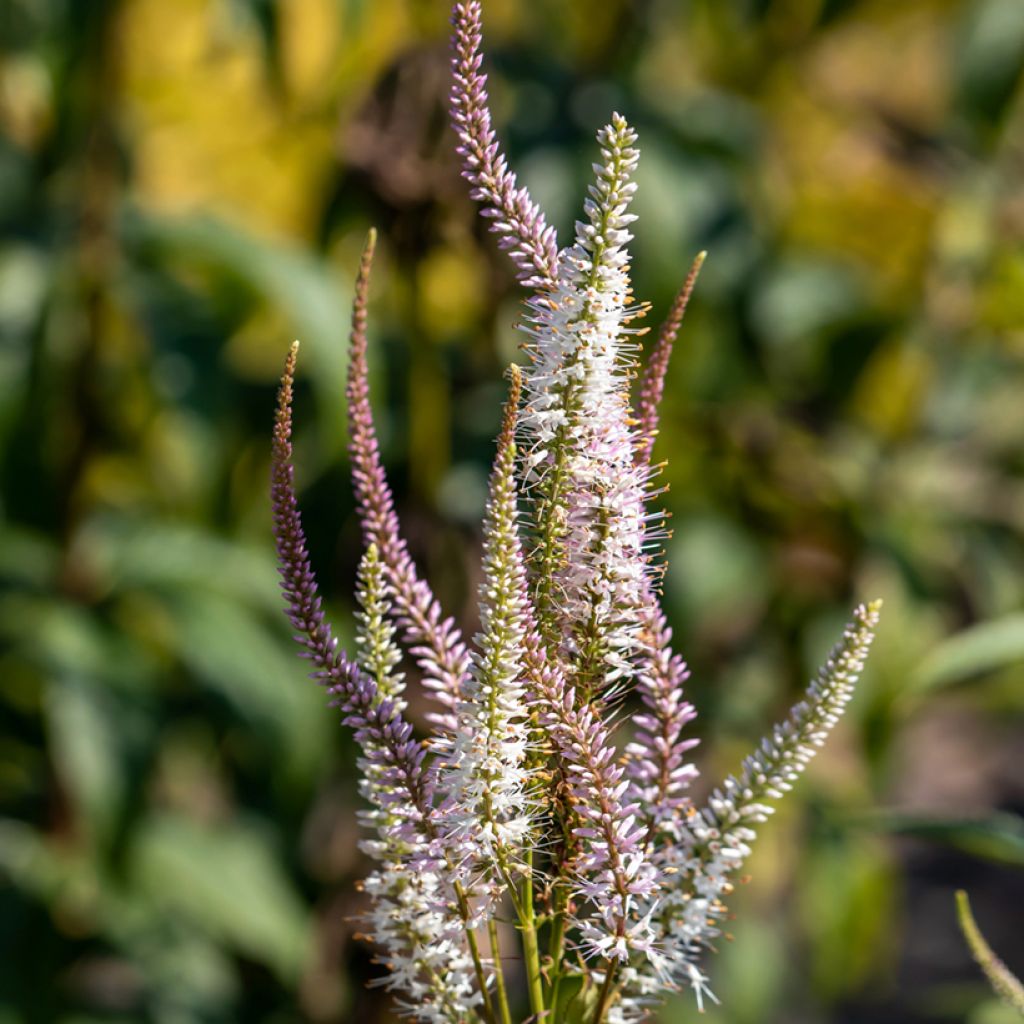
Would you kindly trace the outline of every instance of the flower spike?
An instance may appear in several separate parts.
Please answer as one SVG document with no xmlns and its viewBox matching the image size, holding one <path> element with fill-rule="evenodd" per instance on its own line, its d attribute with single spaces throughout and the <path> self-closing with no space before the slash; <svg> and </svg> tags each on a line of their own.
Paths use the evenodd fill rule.
<svg viewBox="0 0 1024 1024">
<path fill-rule="evenodd" d="M 697 716 L 693 707 L 682 700 L 682 685 L 689 675 L 684 661 L 671 650 L 671 633 L 652 587 L 648 588 L 640 670 L 637 676 L 637 688 L 646 711 L 635 723 L 639 732 L 629 751 L 631 755 L 630 776 L 638 791 L 634 794 L 648 810 L 652 834 L 661 830 L 690 805 L 685 792 L 697 771 L 684 757 L 698 743 L 696 739 L 681 739 L 683 728 Z M 649 467 L 658 427 L 659 410 L 671 351 L 707 253 L 702 251 L 696 257 L 660 331 L 655 345 L 648 357 L 641 379 L 637 405 L 639 439 L 634 457 L 638 466 Z"/>
<path fill-rule="evenodd" d="M 621 1020 L 640 1020 L 653 995 L 668 985 L 689 985 L 699 997 L 711 994 L 696 959 L 719 933 L 717 923 L 726 911 L 721 899 L 731 891 L 731 878 L 740 868 L 756 835 L 753 826 L 765 821 L 774 811 L 772 804 L 788 792 L 827 738 L 850 701 L 878 626 L 881 600 L 857 607 L 839 642 L 785 722 L 779 724 L 746 761 L 739 775 L 729 777 L 711 796 L 706 807 L 679 826 L 674 843 L 660 847 L 657 861 L 664 878 L 658 910 L 659 944 L 665 956 L 661 978 L 645 966 L 631 972 L 623 1000 L 623 1013 L 633 1006 L 634 1016 L 622 1016 Z"/>
<path fill-rule="evenodd" d="M 527 410 L 523 418 L 525 480 L 531 498 L 536 541 L 531 560 L 538 586 L 535 595 L 539 624 L 548 646 L 561 645 L 563 658 L 579 662 L 583 695 L 629 678 L 639 625 L 636 617 L 648 574 L 647 486 L 648 470 L 634 465 L 635 437 L 629 403 L 635 329 L 628 326 L 640 310 L 631 306 L 626 245 L 631 238 L 628 227 L 636 217 L 626 211 L 636 187 L 631 178 L 639 159 L 634 132 L 619 114 L 598 135 L 603 161 L 584 207 L 587 219 L 577 224 L 575 245 L 560 254 L 557 285 L 531 299 L 528 352 L 533 362 L 526 375 Z"/>
<path fill-rule="evenodd" d="M 451 886 L 444 850 L 433 823 L 433 785 L 425 764 L 425 753 L 402 716 L 401 704 L 383 694 L 376 681 L 362 672 L 340 651 L 326 621 L 309 557 L 294 488 L 291 439 L 293 384 L 298 342 L 290 349 L 280 387 L 272 451 L 272 493 L 274 530 L 288 616 L 306 656 L 314 665 L 313 677 L 327 687 L 361 747 L 362 792 L 371 805 L 362 820 L 376 831 L 377 838 L 362 845 L 380 863 L 365 884 L 373 903 L 370 918 L 375 940 L 384 947 L 394 968 L 386 984 L 400 989 L 414 1000 L 406 1008 L 427 1024 L 452 1024 L 464 1020 L 481 999 L 457 897 Z M 383 689 L 394 691 L 397 685 L 392 679 Z"/>
<path fill-rule="evenodd" d="M 1016 1010 L 1024 1017 L 1024 985 L 1006 966 L 991 948 L 978 926 L 972 913 L 968 895 L 964 890 L 958 890 L 955 895 L 958 921 L 960 928 L 975 960 L 981 968 L 993 990 L 1005 1004 Z"/>
<path fill-rule="evenodd" d="M 307 553 L 306 542 L 294 488 L 294 468 L 292 464 L 292 410 L 294 378 L 299 346 L 296 340 L 289 350 L 280 386 L 273 439 L 271 489 L 274 529 L 279 567 L 288 618 L 297 632 L 294 639 L 306 649 L 305 657 L 313 661 L 320 673 L 330 673 L 337 660 L 337 643 L 326 620 L 314 573 Z"/>
<path fill-rule="evenodd" d="M 618 964 L 627 962 L 635 955 L 656 956 L 651 920 L 638 912 L 639 907 L 656 896 L 657 874 L 644 855 L 646 828 L 639 820 L 640 807 L 622 800 L 628 783 L 623 780 L 623 767 L 616 761 L 609 730 L 592 706 L 581 706 L 558 664 L 548 659 L 537 627 L 530 619 L 526 640 L 527 664 L 541 721 L 556 750 L 566 779 L 575 820 L 571 827 L 578 850 L 571 867 L 570 883 L 581 906 L 571 916 L 584 956 Z"/>
<path fill-rule="evenodd" d="M 372 544 L 365 551 L 359 567 L 356 594 L 359 610 L 356 614 L 357 626 L 355 640 L 358 651 L 357 664 L 376 683 L 378 699 L 392 699 L 401 711 L 406 707 L 401 695 L 404 689 L 404 675 L 395 671 L 403 657 L 394 640 L 396 630 L 391 620 L 392 610 L 392 595 L 376 545 Z"/>
<path fill-rule="evenodd" d="M 472 655 L 412 563 L 383 468 L 367 386 L 367 291 L 376 235 L 371 231 L 356 280 L 347 385 L 352 474 L 365 546 L 358 573 L 355 662 L 337 647 L 323 613 L 301 527 L 291 462 L 291 407 L 296 348 L 290 351 L 279 395 L 272 460 L 274 527 L 288 617 L 316 679 L 327 687 L 361 747 L 363 850 L 376 861 L 368 880 L 369 922 L 403 1013 L 431 1024 L 514 1024 L 513 973 L 503 971 L 510 940 L 518 936 L 532 1022 L 577 1017 L 586 1024 L 639 1024 L 666 991 L 693 990 L 698 1009 L 712 999 L 702 960 L 719 931 L 732 877 L 750 851 L 756 827 L 809 763 L 850 699 L 878 622 L 878 603 L 861 606 L 801 702 L 699 811 L 690 797 L 693 708 L 683 693 L 689 674 L 658 601 L 664 514 L 648 509 L 657 468 L 650 463 L 669 358 L 705 254 L 698 255 L 635 384 L 639 331 L 633 322 L 647 311 L 631 294 L 629 252 L 638 150 L 634 131 L 618 113 L 598 135 L 601 157 L 570 247 L 557 252 L 554 232 L 507 166 L 493 131 L 481 65 L 479 0 L 457 0 L 453 9 L 452 114 L 465 176 L 532 296 L 528 301 L 524 370 L 514 367 L 485 504 L 478 630 Z M 397 638 L 408 644 L 440 709 L 428 716 L 436 729 L 421 741 L 405 715 L 406 695 Z M 611 699 L 633 684 L 640 702 L 623 749 L 615 741 Z"/>
<path fill-rule="evenodd" d="M 658 430 L 659 414 L 658 410 L 663 394 L 669 360 L 691 296 L 707 254 L 703 250 L 695 258 L 684 282 L 677 294 L 646 363 L 641 380 L 637 404 L 640 440 L 636 452 L 637 464 L 649 465 Z"/>
<path fill-rule="evenodd" d="M 430 716 L 443 733 L 454 727 L 454 709 L 469 671 L 469 653 L 453 620 L 444 616 L 427 583 L 420 579 L 399 527 L 392 494 L 382 464 L 369 397 L 367 355 L 367 303 L 369 278 L 376 242 L 376 232 L 371 230 L 361 258 L 353 306 L 347 391 L 350 440 L 349 447 L 353 479 L 365 542 L 376 546 L 387 569 L 397 614 L 406 642 L 412 646 L 424 676 L 424 683 L 443 710 Z"/>
<path fill-rule="evenodd" d="M 520 281 L 529 288 L 550 285 L 556 274 L 557 246 L 554 228 L 548 226 L 543 213 L 523 186 L 518 186 L 516 175 L 509 170 L 493 128 L 486 87 L 486 75 L 481 71 L 482 53 L 481 4 L 476 0 L 465 0 L 454 4 L 451 20 L 454 28 L 452 67 L 453 83 L 450 96 L 451 119 L 459 139 L 457 152 L 463 159 L 463 176 L 473 185 L 471 196 L 485 205 L 481 214 L 490 221 L 491 230 L 500 236 L 499 246 L 509 251 Z"/>
<path fill-rule="evenodd" d="M 652 593 L 645 614 L 645 626 L 640 639 L 642 654 L 636 678 L 636 689 L 645 710 L 632 720 L 637 734 L 626 749 L 629 759 L 626 770 L 630 783 L 626 798 L 642 807 L 652 841 L 667 830 L 692 806 L 687 792 L 698 771 L 686 756 L 700 742 L 695 738 L 683 738 L 684 729 L 697 717 L 693 705 L 683 699 L 683 687 L 690 674 L 685 661 L 670 649 L 672 633 L 662 612 L 658 609 Z"/>
<path fill-rule="evenodd" d="M 444 755 L 441 782 L 447 792 L 446 825 L 471 878 L 485 876 L 496 899 L 506 888 L 514 869 L 534 840 L 526 762 L 529 727 L 524 675 L 525 601 L 526 580 L 518 532 L 515 432 L 521 388 L 521 372 L 514 365 L 510 371 L 511 384 L 492 473 L 484 523 L 483 581 L 480 588 L 481 630 L 471 676 L 457 709 L 457 729 Z"/>
</svg>

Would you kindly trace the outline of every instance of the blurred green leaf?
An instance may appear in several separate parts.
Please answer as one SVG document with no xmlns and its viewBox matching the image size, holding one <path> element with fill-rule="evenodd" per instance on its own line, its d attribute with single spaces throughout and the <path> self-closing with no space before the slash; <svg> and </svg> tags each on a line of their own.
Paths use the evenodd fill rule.
<svg viewBox="0 0 1024 1024">
<path fill-rule="evenodd" d="M 787 975 L 785 952 L 777 941 L 777 929 L 767 922 L 751 916 L 730 926 L 729 960 L 709 963 L 709 967 L 713 972 L 712 988 L 724 997 L 721 1006 L 707 1006 L 707 1024 L 758 1024 L 763 1018 L 763 1008 L 767 1005 L 778 1005 Z M 693 992 L 685 991 L 677 998 L 679 1019 L 689 1019 L 693 1013 L 694 997 Z"/>
<path fill-rule="evenodd" d="M 932 650 L 908 684 L 908 692 L 914 695 L 962 682 L 968 679 L 1020 662 L 1024 663 L 1024 613 L 1016 613 L 992 621 L 979 623 L 948 638 Z"/>
<path fill-rule="evenodd" d="M 796 896 L 806 931 L 810 938 L 810 955 L 816 988 L 832 1002 L 842 996 L 863 986 L 877 960 L 880 951 L 886 951 L 893 940 L 890 912 L 893 884 L 892 866 L 881 844 L 863 836 L 823 836 L 812 848 L 803 864 L 801 882 Z"/>
<path fill-rule="evenodd" d="M 959 819 L 895 813 L 882 813 L 855 820 L 856 824 L 886 832 L 914 837 L 951 846 L 977 857 L 1024 868 L 1024 818 L 1008 813 L 997 813 L 985 819 Z"/>
<path fill-rule="evenodd" d="M 51 585 L 59 567 L 60 551 L 51 538 L 35 531 L 16 527 L 10 524 L 0 523 L 0 577 L 4 577 L 10 582 L 37 588 Z"/>
<path fill-rule="evenodd" d="M 281 860 L 262 832 L 236 822 L 206 826 L 170 814 L 152 817 L 140 825 L 131 856 L 130 876 L 156 907 L 166 912 L 181 914 L 240 951 L 274 970 L 283 980 L 294 984 L 306 960 L 310 938 L 309 913 L 282 867 Z"/>
<path fill-rule="evenodd" d="M 65 678 L 53 683 L 46 694 L 51 748 L 54 752 L 58 772 L 64 784 L 73 795 L 76 808 L 83 816 L 95 838 L 102 842 L 108 838 L 120 812 L 125 795 L 128 770 L 122 747 L 125 725 L 123 715 L 118 715 L 109 696 L 80 678 Z"/>
<path fill-rule="evenodd" d="M 250 605 L 255 604 L 276 616 L 280 614 L 280 586 L 272 551 L 265 547 L 248 547 L 239 542 L 220 538 L 209 531 L 182 524 L 114 522 L 102 523 L 89 538 L 90 551 L 114 586 L 124 588 L 152 588 L 167 592 L 199 589 L 213 591 Z"/>
<path fill-rule="evenodd" d="M 169 601 L 169 608 L 180 632 L 177 645 L 184 662 L 200 680 L 228 701 L 238 715 L 271 739 L 283 760 L 275 763 L 308 768 L 321 758 L 332 719 L 322 690 L 304 680 L 299 661 L 252 613 L 235 601 L 195 591 Z M 267 765 L 269 781 L 275 766 Z"/>
<path fill-rule="evenodd" d="M 350 309 L 350 291 L 326 263 L 307 252 L 283 243 L 274 243 L 209 216 L 163 218 L 135 210 L 125 219 L 125 231 L 132 242 L 153 248 L 174 264 L 209 268 L 250 289 L 253 295 L 268 301 L 287 316 L 296 336 L 302 341 L 309 374 L 320 395 L 328 421 L 341 427 L 343 407 L 338 400 L 339 383 L 344 380 L 347 355 L 347 325 Z M 281 338 L 281 365 L 283 361 L 289 338 Z"/>
<path fill-rule="evenodd" d="M 973 113 L 995 121 L 1013 95 L 1014 88 L 1024 69 L 1024 6 L 1016 0 L 977 0 L 967 6 L 965 22 L 957 36 L 959 55 L 957 67 L 961 102 Z"/>
</svg>

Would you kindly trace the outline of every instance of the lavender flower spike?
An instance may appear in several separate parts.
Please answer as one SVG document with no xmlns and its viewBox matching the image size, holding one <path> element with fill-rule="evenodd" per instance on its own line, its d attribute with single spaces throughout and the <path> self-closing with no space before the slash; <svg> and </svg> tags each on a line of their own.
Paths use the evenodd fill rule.
<svg viewBox="0 0 1024 1024">
<path fill-rule="evenodd" d="M 642 904 L 657 899 L 658 875 L 645 856 L 646 827 L 640 822 L 641 808 L 624 796 L 629 786 L 610 740 L 610 728 L 604 724 L 592 706 L 581 705 L 559 662 L 549 658 L 525 584 L 523 591 L 525 664 L 542 730 L 551 742 L 569 792 L 571 817 L 570 827 L 576 847 L 568 881 L 579 904 L 570 917 L 584 955 L 612 964 L 628 963 L 634 955 L 658 956 L 653 944 L 654 934 L 650 918 L 637 911 Z M 563 965 L 554 963 L 556 973 Z"/>
<path fill-rule="evenodd" d="M 683 738 L 683 730 L 697 717 L 693 705 L 683 699 L 683 685 L 689 677 L 689 670 L 681 657 L 673 653 L 670 646 L 672 633 L 664 616 L 656 606 L 652 594 L 641 639 L 642 655 L 637 674 L 636 688 L 644 707 L 642 713 L 632 719 L 637 734 L 625 750 L 629 758 L 625 772 L 631 783 L 625 798 L 643 807 L 652 843 L 661 833 L 672 830 L 672 824 L 685 815 L 691 805 L 687 790 L 698 772 L 686 754 L 700 742 L 694 738 Z"/>
<path fill-rule="evenodd" d="M 423 683 L 444 709 L 430 717 L 442 732 L 453 729 L 455 721 L 453 712 L 469 670 L 469 653 L 453 620 L 444 616 L 427 583 L 420 579 L 400 531 L 392 494 L 381 461 L 369 397 L 367 355 L 367 304 L 369 277 L 376 241 L 376 231 L 371 231 L 364 249 L 355 286 L 346 395 L 348 400 L 349 446 L 353 480 L 366 544 L 376 545 L 387 571 L 405 641 L 412 647 L 424 676 Z"/>
<path fill-rule="evenodd" d="M 501 894 L 535 840 L 526 761 L 529 728 L 524 669 L 526 580 L 519 540 L 514 436 L 522 379 L 517 366 L 510 369 L 511 385 L 493 469 L 484 523 L 483 581 L 480 588 L 481 631 L 477 639 L 479 653 L 474 656 L 472 675 L 457 710 L 457 731 L 442 755 L 446 761 L 440 779 L 448 794 L 444 820 L 470 878 L 483 877 L 489 882 L 492 898 Z"/>
<path fill-rule="evenodd" d="M 641 378 L 637 404 L 640 441 L 635 452 L 638 464 L 645 465 L 649 464 L 658 429 L 659 414 L 658 410 L 663 394 L 669 360 L 691 296 L 707 254 L 702 251 L 694 260 L 683 284 L 676 296 L 654 346 L 649 355 Z"/>
<path fill-rule="evenodd" d="M 646 710 L 635 722 L 639 732 L 627 752 L 631 755 L 629 774 L 635 789 L 631 796 L 647 807 L 652 834 L 662 830 L 690 805 L 685 791 L 698 772 L 684 757 L 699 741 L 681 738 L 684 727 L 697 716 L 693 708 L 682 700 L 682 685 L 689 675 L 684 661 L 670 649 L 671 633 L 652 587 L 648 587 L 637 689 Z M 695 259 L 673 303 L 643 370 L 637 403 L 638 440 L 634 455 L 637 466 L 648 468 L 658 430 L 659 411 L 670 355 L 706 254 L 702 251 Z"/>
<path fill-rule="evenodd" d="M 271 489 L 274 530 L 282 589 L 287 604 L 286 613 L 296 631 L 295 640 L 305 648 L 304 657 L 313 661 L 317 669 L 314 678 L 329 681 L 339 663 L 336 641 L 325 618 L 314 574 L 307 554 L 305 537 L 294 489 L 294 472 L 291 441 L 293 384 L 299 344 L 295 341 L 290 348 L 280 386 L 273 439 Z"/>
<path fill-rule="evenodd" d="M 373 904 L 369 920 L 374 938 L 386 951 L 391 970 L 386 983 L 407 995 L 406 1009 L 418 1019 L 433 1024 L 457 1024 L 466 1020 L 481 1000 L 476 967 L 468 949 L 465 921 L 450 882 L 443 848 L 433 824 L 433 787 L 424 762 L 425 753 L 401 713 L 400 704 L 383 694 L 398 687 L 390 675 L 390 654 L 373 666 L 384 678 L 383 688 L 340 653 L 325 619 L 309 559 L 293 484 L 291 413 L 294 373 L 298 347 L 296 342 L 289 352 L 279 394 L 272 458 L 272 493 L 274 526 L 281 576 L 290 621 L 315 668 L 314 677 L 329 689 L 362 749 L 363 793 L 372 808 L 363 814 L 364 823 L 375 829 L 378 837 L 363 846 L 380 864 L 365 883 Z M 373 571 L 363 564 L 368 587 L 373 590 Z M 367 623 L 378 622 L 374 611 L 363 608 Z M 379 630 L 369 649 L 382 650 Z"/>
<path fill-rule="evenodd" d="M 452 85 L 450 97 L 451 118 L 459 139 L 458 153 L 463 159 L 463 176 L 473 185 L 471 196 L 484 204 L 483 216 L 490 220 L 491 230 L 500 236 L 500 246 L 509 251 L 520 281 L 528 287 L 544 286 L 552 282 L 556 274 L 557 246 L 554 229 L 546 224 L 544 215 L 530 197 L 525 187 L 517 186 L 516 175 L 509 170 L 493 129 L 486 88 L 486 75 L 481 72 L 482 56 L 481 6 L 478 0 L 467 0 L 455 4 L 452 15 L 453 32 Z"/>
<path fill-rule="evenodd" d="M 628 962 L 635 953 L 654 955 L 652 922 L 637 910 L 644 901 L 655 898 L 658 876 L 644 854 L 646 827 L 639 821 L 640 807 L 622 800 L 628 784 L 610 741 L 610 731 L 590 706 L 581 707 L 558 664 L 548 660 L 536 625 L 529 620 L 526 647 L 530 677 L 543 728 L 552 741 L 567 780 L 575 821 L 571 828 L 578 847 L 571 880 L 581 907 L 573 915 L 573 925 L 578 931 L 583 955 L 615 963 Z"/>
</svg>

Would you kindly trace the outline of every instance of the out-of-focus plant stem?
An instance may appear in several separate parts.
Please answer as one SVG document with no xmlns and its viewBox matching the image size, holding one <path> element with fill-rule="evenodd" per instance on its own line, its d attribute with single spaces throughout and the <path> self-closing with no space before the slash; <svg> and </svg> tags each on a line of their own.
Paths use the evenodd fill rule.
<svg viewBox="0 0 1024 1024">
<path fill-rule="evenodd" d="M 960 889 L 956 894 L 956 901 L 958 920 L 965 939 L 974 957 L 994 990 L 1005 1003 L 1024 1015 L 1024 987 L 1019 980 L 1005 965 L 993 951 L 982 934 L 975 921 L 971 911 L 968 894 Z"/>
</svg>

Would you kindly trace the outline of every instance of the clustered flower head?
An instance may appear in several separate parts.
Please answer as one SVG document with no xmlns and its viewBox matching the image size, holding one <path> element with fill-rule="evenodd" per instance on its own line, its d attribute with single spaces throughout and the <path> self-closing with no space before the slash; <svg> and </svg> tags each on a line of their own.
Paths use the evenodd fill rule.
<svg viewBox="0 0 1024 1024">
<path fill-rule="evenodd" d="M 297 345 L 291 349 L 282 382 L 274 437 L 272 493 L 280 572 L 296 639 L 360 745 L 366 852 L 376 864 L 364 886 L 370 904 L 365 926 L 387 971 L 382 978 L 409 1017 L 428 1022 L 510 1024 L 518 1008 L 532 1021 L 614 1024 L 643 1020 L 665 993 L 690 987 L 700 1008 L 711 997 L 703 960 L 718 932 L 733 881 L 762 823 L 826 739 L 850 698 L 878 622 L 878 603 L 861 605 L 801 702 L 701 808 L 690 799 L 693 706 L 683 698 L 688 667 L 671 648 L 672 635 L 658 601 L 662 523 L 651 460 L 667 363 L 704 255 L 696 259 L 642 367 L 636 321 L 646 310 L 633 299 L 628 271 L 637 135 L 618 113 L 597 135 L 601 157 L 571 244 L 560 251 L 543 214 L 509 169 L 493 130 L 482 67 L 480 3 L 468 0 L 454 4 L 451 109 L 465 176 L 527 291 L 525 366 L 513 368 L 485 509 L 479 633 L 470 648 L 419 575 L 402 536 L 377 443 L 367 384 L 367 292 L 376 236 L 369 238 L 356 282 L 347 391 L 351 464 L 365 547 L 355 592 L 359 604 L 354 658 L 339 649 L 323 614 L 298 512 L 292 467 L 291 412 Z M 417 739 L 404 700 L 406 658 L 433 699 L 432 736 Z M 630 690 L 642 708 L 622 734 L 614 727 L 615 711 Z"/>
</svg>

